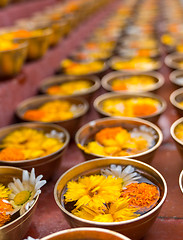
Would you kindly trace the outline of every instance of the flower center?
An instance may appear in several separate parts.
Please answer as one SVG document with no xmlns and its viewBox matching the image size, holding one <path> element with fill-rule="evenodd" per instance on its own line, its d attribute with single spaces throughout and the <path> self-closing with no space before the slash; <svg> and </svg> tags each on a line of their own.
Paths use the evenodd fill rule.
<svg viewBox="0 0 183 240">
<path fill-rule="evenodd" d="M 99 187 L 94 187 L 90 189 L 88 194 L 89 194 L 90 197 L 95 197 L 93 196 L 98 194 Z"/>
<path fill-rule="evenodd" d="M 15 196 L 14 201 L 16 205 L 22 205 L 29 200 L 30 196 L 31 196 L 31 192 L 27 191 L 22 191 L 20 192 Z"/>
</svg>

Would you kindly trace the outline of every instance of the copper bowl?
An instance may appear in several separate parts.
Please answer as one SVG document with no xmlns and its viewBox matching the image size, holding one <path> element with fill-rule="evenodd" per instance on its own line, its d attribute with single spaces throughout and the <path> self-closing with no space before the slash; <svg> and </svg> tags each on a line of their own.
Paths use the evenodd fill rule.
<svg viewBox="0 0 183 240">
<path fill-rule="evenodd" d="M 102 82 L 101 83 L 103 88 L 108 91 L 123 92 L 145 92 L 149 91 L 153 92 L 160 88 L 164 83 L 164 78 L 160 73 L 156 72 L 141 73 L 137 74 L 133 73 L 124 73 L 117 71 L 109 73 L 102 78 Z M 121 80 L 122 81 L 126 79 L 126 78 L 133 77 L 133 76 L 142 77 L 146 76 L 148 77 L 152 77 L 154 81 L 154 84 L 147 90 L 136 90 L 138 91 L 124 90 L 116 91 L 112 89 L 112 83 L 116 78 L 120 78 Z"/>
<path fill-rule="evenodd" d="M 177 87 L 175 88 L 178 88 L 183 87 L 183 71 L 181 70 L 174 70 L 174 72 L 173 70 L 169 76 L 170 81 Z"/>
<path fill-rule="evenodd" d="M 0 141 L 2 141 L 2 139 L 13 131 L 23 127 L 26 127 L 44 131 L 46 133 L 50 133 L 51 130 L 55 130 L 60 133 L 64 133 L 63 137 L 64 145 L 57 151 L 53 153 L 46 156 L 28 160 L 10 161 L 6 161 L 0 160 L 0 165 L 2 165 L 18 167 L 31 171 L 32 168 L 35 168 L 36 172 L 39 176 L 41 173 L 44 177 L 44 179 L 49 180 L 53 175 L 56 170 L 57 170 L 61 160 L 61 158 L 65 150 L 69 143 L 69 139 L 70 139 L 68 132 L 63 128 L 57 125 L 53 124 L 40 123 L 36 123 L 32 122 L 34 123 L 21 123 L 8 126 L 0 129 Z"/>
<path fill-rule="evenodd" d="M 1 78 L 6 77 L 12 77 L 18 74 L 21 70 L 25 61 L 27 54 L 27 47 L 28 47 L 27 43 L 20 43 L 18 47 L 10 50 L 0 51 L 0 63 L 1 61 L 0 68 L 0 76 Z"/>
<path fill-rule="evenodd" d="M 183 63 L 182 66 L 179 64 L 179 61 L 183 61 L 183 54 L 177 53 L 173 53 L 168 55 L 165 57 L 165 64 L 170 68 L 174 69 L 183 70 Z"/>
<path fill-rule="evenodd" d="M 0 239 L 3 240 L 22 240 L 23 236 L 24 237 L 28 230 L 34 213 L 37 205 L 39 196 L 38 195 L 34 203 L 29 209 L 29 210 L 24 213 L 24 214 L 12 221 L 4 225 L 5 226 L 0 227 Z M 14 177 L 17 178 L 22 179 L 22 174 L 23 170 L 19 168 L 4 166 L 0 166 L 0 183 L 7 185 L 10 182 L 12 182 Z"/>
<path fill-rule="evenodd" d="M 182 170 L 179 176 L 179 186 L 182 193 L 183 193 L 183 170 Z"/>
<path fill-rule="evenodd" d="M 14 40 L 18 42 L 28 42 L 28 48 L 27 59 L 30 60 L 35 60 L 41 58 L 46 52 L 49 46 L 50 42 L 50 38 L 52 34 L 52 30 L 48 28 L 49 29 L 42 30 L 42 34 L 38 36 L 35 36 L 27 38 L 15 38 Z"/>
<path fill-rule="evenodd" d="M 142 70 L 143 69 L 137 70 L 139 69 L 116 69 L 116 67 L 114 65 L 116 62 L 125 60 L 125 58 L 121 57 L 119 56 L 116 56 L 112 57 L 109 61 L 109 63 L 108 63 L 110 67 L 114 70 L 123 72 L 127 72 L 140 73 L 145 72 L 152 71 L 160 69 L 161 65 L 161 62 L 155 58 L 151 58 L 155 61 L 155 65 L 152 67 L 151 68 Z M 132 58 L 126 58 L 126 59 L 130 59 L 129 60 Z"/>
<path fill-rule="evenodd" d="M 170 96 L 170 101 L 175 108 L 177 112 L 180 116 L 183 116 L 183 105 L 182 107 L 179 103 L 183 101 L 183 88 L 180 88 L 172 92 L 172 94 Z"/>
<path fill-rule="evenodd" d="M 90 160 L 94 158 L 101 157 L 105 157 L 105 156 L 92 153 L 85 153 L 85 152 L 82 147 L 83 146 L 90 141 L 97 132 L 104 128 L 109 127 L 118 127 L 120 126 L 128 130 L 128 131 L 133 129 L 134 128 L 139 126 L 144 125 L 151 128 L 155 131 L 156 140 L 155 141 L 155 145 L 151 148 L 146 151 L 142 152 L 141 153 L 129 156 L 124 156 L 127 158 L 134 158 L 138 160 L 146 163 L 150 163 L 152 160 L 154 156 L 156 151 L 159 147 L 161 144 L 163 139 L 163 135 L 160 129 L 155 125 L 148 121 L 137 118 L 132 118 L 124 117 L 122 118 L 108 118 L 98 119 L 90 122 L 81 127 L 77 132 L 75 137 L 75 141 L 77 145 L 85 156 L 86 160 Z"/>
<path fill-rule="evenodd" d="M 142 118 L 146 120 L 148 120 L 155 123 L 157 122 L 160 116 L 165 110 L 167 105 L 165 100 L 159 96 L 151 93 L 123 93 L 109 92 L 111 93 L 106 93 L 101 95 L 96 98 L 93 104 L 96 111 L 103 117 L 103 116 L 106 117 L 106 116 L 113 117 L 121 118 L 121 116 L 114 116 L 110 113 L 107 112 L 103 110 L 103 102 L 108 99 L 114 99 L 119 98 L 123 100 L 133 98 L 140 98 L 138 97 L 145 98 L 151 98 L 156 100 L 159 101 L 160 105 L 160 107 L 157 112 L 154 113 L 150 115 L 141 117 L 139 118 Z"/>
<path fill-rule="evenodd" d="M 91 227 L 84 227 L 82 228 L 77 228 L 64 230 L 56 233 L 54 233 L 46 237 L 39 239 L 42 240 L 76 240 L 74 239 L 81 240 L 86 240 L 86 238 L 88 238 L 94 240 L 104 240 L 108 239 L 117 240 L 130 240 L 130 239 L 119 233 L 106 229 Z"/>
<path fill-rule="evenodd" d="M 50 94 L 46 91 L 52 86 L 58 86 L 64 83 L 70 82 L 74 82 L 82 80 L 85 80 L 91 83 L 91 87 L 90 87 L 84 91 L 74 93 L 71 95 L 64 95 L 58 94 L 56 95 L 64 96 L 83 97 L 87 100 L 89 101 L 91 98 L 94 92 L 96 92 L 100 87 L 100 80 L 98 77 L 94 76 L 78 77 L 80 76 L 59 75 L 61 76 L 53 76 L 48 78 L 43 81 L 39 88 L 41 93 L 46 94 Z"/>
<path fill-rule="evenodd" d="M 28 110 L 32 109 L 36 109 L 40 107 L 42 105 L 48 102 L 56 100 L 66 100 L 74 104 L 83 106 L 82 109 L 77 115 L 70 119 L 61 121 L 55 121 L 50 123 L 53 123 L 58 124 L 58 125 L 67 129 L 71 136 L 73 136 L 77 130 L 79 126 L 80 122 L 82 118 L 87 112 L 89 108 L 88 102 L 84 99 L 83 98 L 55 96 L 52 96 L 44 95 L 42 96 L 36 96 L 25 100 L 19 104 L 16 110 L 16 114 L 18 118 L 22 121 L 24 121 L 33 122 L 33 121 L 25 119 L 24 116 L 25 112 Z"/>
<path fill-rule="evenodd" d="M 77 165 L 70 169 L 61 176 L 58 180 L 55 186 L 54 190 L 54 194 L 55 200 L 58 206 L 63 213 L 66 219 L 72 227 L 100 227 L 112 230 L 121 233 L 130 238 L 134 240 L 141 239 L 146 233 L 157 217 L 164 202 L 167 194 L 167 186 L 165 181 L 162 175 L 155 169 L 147 164 L 135 160 L 123 158 L 103 158 L 99 159 L 96 159 L 86 162 Z M 120 222 L 112 222 L 108 223 L 91 221 L 80 218 L 67 211 L 64 205 L 64 199 L 63 195 L 66 189 L 66 185 L 70 180 L 75 179 L 79 176 L 86 175 L 94 173 L 96 174 L 100 169 L 112 165 L 110 164 L 125 165 L 123 166 L 129 165 L 133 166 L 139 170 L 141 174 L 147 178 L 160 188 L 160 200 L 158 204 L 153 209 L 141 216 L 134 219 Z"/>
<path fill-rule="evenodd" d="M 173 139 L 179 152 L 180 153 L 182 158 L 183 158 L 183 143 L 175 134 L 175 129 L 179 124 L 183 123 L 183 118 L 179 118 L 181 119 L 176 120 L 172 125 L 170 129 L 170 132 Z"/>
</svg>

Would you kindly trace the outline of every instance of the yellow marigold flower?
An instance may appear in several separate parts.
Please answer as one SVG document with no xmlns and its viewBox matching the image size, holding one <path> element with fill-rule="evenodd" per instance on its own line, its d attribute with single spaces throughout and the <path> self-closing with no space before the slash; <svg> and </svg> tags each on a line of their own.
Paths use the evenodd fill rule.
<svg viewBox="0 0 183 240">
<path fill-rule="evenodd" d="M 101 208 L 94 208 L 96 207 L 90 208 L 92 207 L 86 206 L 82 207 L 81 210 L 75 211 L 73 211 L 74 215 L 78 216 L 78 217 L 93 221 L 100 222 L 117 222 L 124 221 L 136 218 L 137 217 L 141 215 L 135 213 L 138 209 L 139 208 L 131 207 L 129 205 L 129 199 L 127 198 L 120 198 L 113 202 L 107 205 L 103 205 L 103 207 Z"/>
<path fill-rule="evenodd" d="M 175 134 L 177 138 L 179 138 L 182 142 L 183 140 L 183 124 L 182 123 L 178 125 L 175 129 Z"/>
<path fill-rule="evenodd" d="M 11 192 L 11 190 L 3 185 L 4 184 L 0 184 L 0 199 L 3 198 L 8 198 L 8 197 Z"/>
<path fill-rule="evenodd" d="M 95 206 L 96 207 L 103 207 L 103 204 L 106 203 L 114 201 L 120 196 L 120 192 L 122 184 L 122 179 L 120 178 L 116 178 L 112 176 L 105 177 L 101 175 L 90 175 L 92 176 L 88 176 L 80 177 L 77 182 L 75 181 L 69 181 L 67 185 L 67 190 L 65 194 L 64 193 L 65 198 L 65 202 L 77 201 L 75 205 L 78 208 L 84 205 L 87 205 L 91 207 Z"/>
</svg>

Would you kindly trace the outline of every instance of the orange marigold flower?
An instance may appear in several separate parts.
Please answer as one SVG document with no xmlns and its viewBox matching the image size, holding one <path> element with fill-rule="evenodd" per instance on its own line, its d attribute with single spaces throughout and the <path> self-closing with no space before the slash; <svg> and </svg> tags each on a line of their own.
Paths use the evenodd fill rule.
<svg viewBox="0 0 183 240">
<path fill-rule="evenodd" d="M 25 119 L 29 120 L 38 121 L 42 119 L 45 115 L 45 112 L 41 110 L 37 109 L 33 110 L 29 110 L 25 112 L 24 117 Z"/>
<path fill-rule="evenodd" d="M 149 184 L 142 182 L 144 183 L 133 183 L 126 186 L 126 189 L 123 189 L 120 197 L 129 198 L 129 203 L 131 206 L 140 208 L 139 212 L 145 212 L 149 210 L 156 205 L 156 204 L 160 197 L 160 193 L 158 189 L 155 185 L 151 184 Z"/>
<path fill-rule="evenodd" d="M 157 107 L 155 105 L 143 103 L 142 105 L 142 103 L 138 104 L 138 103 L 134 105 L 134 115 L 138 117 L 150 115 L 156 112 L 157 111 Z"/>
<path fill-rule="evenodd" d="M 6 199 L 0 199 L 0 227 L 4 225 L 6 222 L 10 220 L 10 214 L 7 214 L 7 212 L 9 212 L 13 211 L 13 208 L 11 204 L 6 201 Z"/>
<path fill-rule="evenodd" d="M 120 127 L 114 127 L 112 128 L 105 128 L 98 132 L 95 137 L 96 141 L 97 141 L 101 144 L 103 144 L 103 140 L 106 139 L 114 139 L 116 135 L 122 131 L 123 129 Z"/>
<path fill-rule="evenodd" d="M 25 157 L 21 149 L 15 148 L 11 148 L 10 147 L 3 149 L 0 153 L 0 160 L 9 161 L 14 161 L 25 160 Z"/>
</svg>

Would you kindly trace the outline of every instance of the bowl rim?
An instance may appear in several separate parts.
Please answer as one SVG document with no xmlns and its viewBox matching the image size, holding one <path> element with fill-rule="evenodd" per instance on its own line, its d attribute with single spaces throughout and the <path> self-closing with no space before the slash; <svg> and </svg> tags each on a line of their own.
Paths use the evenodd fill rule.
<svg viewBox="0 0 183 240">
<path fill-rule="evenodd" d="M 105 90 L 114 92 L 129 93 L 143 93 L 157 90 L 158 89 L 163 86 L 163 85 L 165 82 L 165 80 L 162 74 L 158 72 L 154 71 L 147 72 L 131 73 L 126 73 L 118 71 L 114 71 L 107 74 L 102 78 L 101 83 L 102 86 Z M 145 76 L 150 76 L 155 78 L 156 80 L 157 78 L 157 82 L 155 82 L 152 86 L 152 87 L 147 90 L 140 90 L 136 91 L 130 90 L 126 90 L 114 91 L 109 83 L 109 81 L 116 77 L 125 77 L 130 76 L 128 77 L 139 76 Z"/>
<path fill-rule="evenodd" d="M 142 118 L 147 120 L 152 117 L 159 115 L 157 114 L 162 114 L 166 109 L 167 108 L 167 104 L 165 100 L 160 96 L 153 93 L 147 92 L 142 92 L 144 93 L 139 92 L 135 93 L 127 92 L 124 93 L 120 92 L 109 92 L 107 93 L 102 94 L 95 99 L 93 103 L 94 109 L 99 113 L 106 116 L 111 117 L 120 118 L 123 116 L 114 116 L 111 114 L 106 112 L 102 109 L 99 106 L 99 104 L 107 99 L 118 98 L 116 97 L 121 98 L 129 96 L 129 98 L 138 97 L 152 98 L 158 100 L 160 104 L 160 109 L 154 113 L 150 115 L 138 117 L 138 118 Z"/>
<path fill-rule="evenodd" d="M 138 118 L 130 117 L 123 117 L 119 118 L 105 117 L 107 118 L 98 119 L 91 121 L 87 123 L 80 128 L 78 130 L 75 135 L 75 142 L 78 148 L 83 151 L 79 146 L 79 136 L 80 134 L 83 130 L 85 128 L 88 126 L 94 126 L 95 122 L 112 121 L 110 120 L 121 121 L 123 122 L 128 121 L 142 123 L 149 126 L 154 130 L 155 130 L 158 136 L 158 140 L 156 144 L 151 148 L 143 152 L 136 154 L 128 156 L 125 156 L 125 158 L 129 159 L 133 158 L 140 157 L 154 151 L 156 149 L 160 146 L 163 140 L 163 135 L 159 127 L 158 127 L 154 124 L 146 120 Z M 88 153 L 96 157 L 103 158 L 110 158 L 110 156 L 105 156 L 97 154 L 92 153 Z M 112 158 L 119 158 L 119 155 L 118 157 L 113 156 Z"/>
<path fill-rule="evenodd" d="M 36 197 L 34 202 L 30 208 L 23 214 L 11 222 L 4 225 L 0 227 L 0 231 L 6 229 L 6 228 L 11 226 L 11 225 L 16 223 L 17 222 L 24 216 L 28 214 L 34 207 L 37 203 L 40 195 L 39 193 Z M 23 169 L 17 167 L 9 166 L 0 166 L 0 169 L 5 168 L 9 168 L 14 169 L 21 170 L 23 174 Z M 19 226 L 21 224 L 20 222 Z M 30 175 L 30 172 L 29 173 Z"/>
<path fill-rule="evenodd" d="M 56 96 L 47 95 L 37 95 L 39 96 L 34 96 L 30 98 L 28 98 L 19 103 L 15 111 L 15 113 L 18 117 L 24 121 L 32 122 L 43 123 L 57 124 L 67 122 L 67 121 L 76 119 L 86 114 L 89 108 L 89 103 L 84 98 L 80 97 L 61 96 L 55 95 Z M 37 121 L 25 119 L 20 113 L 21 109 L 27 104 L 30 104 L 33 100 L 33 102 L 37 102 L 37 100 L 42 100 L 43 102 L 42 104 L 43 104 L 50 101 L 59 100 L 73 100 L 80 101 L 80 102 L 83 106 L 83 107 L 82 111 L 72 118 L 65 120 L 54 121 L 48 122 Z M 44 100 L 46 101 L 45 103 Z"/>
<path fill-rule="evenodd" d="M 161 68 L 162 64 L 159 59 L 159 58 L 148 57 L 146 58 L 155 59 L 157 63 L 157 66 L 152 68 L 153 69 L 141 70 L 136 70 L 134 69 L 135 70 L 120 69 L 122 70 L 113 68 L 113 66 L 112 66 L 114 62 L 119 59 L 120 60 L 122 59 L 123 61 L 124 58 L 116 55 L 112 57 L 107 61 L 109 66 L 111 66 L 109 67 L 115 71 L 118 71 L 130 73 L 139 73 L 144 72 L 144 73 L 157 70 Z M 133 59 L 133 57 L 131 58 L 126 58 L 129 59 Z"/>
<path fill-rule="evenodd" d="M 181 145 L 183 145 L 183 143 L 180 139 L 176 137 L 175 132 L 175 128 L 181 123 L 183 123 L 183 117 L 180 118 L 173 122 L 173 123 L 170 128 L 170 133 L 172 137 L 175 141 L 176 142 L 180 144 Z"/>
<path fill-rule="evenodd" d="M 153 213 L 159 208 L 161 207 L 164 202 L 167 195 L 167 184 L 164 178 L 160 172 L 153 167 L 148 164 L 139 161 L 134 159 L 129 159 L 125 157 L 119 157 L 116 159 L 123 160 L 127 160 L 132 163 L 137 163 L 141 165 L 143 165 L 150 169 L 158 175 L 161 179 L 163 183 L 164 189 L 164 193 L 160 202 L 152 209 L 146 213 L 136 218 L 129 220 L 118 222 L 109 222 L 111 223 L 105 222 L 97 222 L 84 219 L 81 218 L 74 215 L 65 209 L 60 202 L 57 196 L 57 188 L 59 183 L 62 179 L 66 175 L 71 171 L 80 166 L 83 166 L 83 169 L 85 169 L 85 165 L 89 163 L 87 162 L 83 162 L 74 166 L 61 175 L 59 179 L 57 181 L 54 187 L 54 198 L 58 206 L 65 214 L 71 216 L 69 217 L 74 218 L 79 221 L 82 222 L 89 224 L 94 224 L 98 226 L 100 226 L 101 225 L 106 227 L 110 225 L 111 226 L 123 225 L 128 223 L 132 223 L 145 218 Z M 107 160 L 108 159 L 113 159 L 113 157 L 110 158 L 108 157 L 104 158 L 101 158 L 90 160 L 90 162 L 103 161 Z M 132 166 L 134 165 L 132 164 L 131 164 Z"/>
<path fill-rule="evenodd" d="M 177 82 L 176 80 L 178 76 L 182 74 L 183 76 L 183 69 L 181 70 L 175 70 L 170 73 L 169 78 L 172 83 L 180 87 L 183 87 L 183 83 L 182 85 Z"/>
<path fill-rule="evenodd" d="M 183 87 L 181 88 L 180 88 L 172 92 L 169 98 L 172 105 L 179 109 L 183 110 L 183 107 L 180 106 L 176 100 L 176 97 L 182 94 L 183 94 Z"/>
<path fill-rule="evenodd" d="M 183 70 L 183 67 L 181 67 L 173 61 L 178 58 L 179 59 L 180 57 L 180 59 L 182 58 L 183 60 L 183 52 L 182 54 L 180 53 L 175 52 L 170 54 L 169 54 L 166 56 L 164 61 L 166 65 L 170 68 L 176 69 L 179 70 Z"/>
<path fill-rule="evenodd" d="M 69 82 L 79 81 L 82 80 L 80 76 L 67 75 L 63 75 L 57 75 L 51 76 L 47 78 L 40 84 L 39 89 L 42 93 L 47 95 L 53 95 L 46 92 L 48 88 L 48 87 L 53 86 L 58 84 L 61 85 L 62 83 Z M 54 95 L 63 96 L 74 96 L 72 97 L 79 96 L 84 96 L 84 95 L 92 93 L 98 90 L 100 87 L 101 86 L 99 77 L 92 75 L 90 75 L 83 78 L 88 78 L 83 80 L 90 81 L 94 84 L 85 91 L 67 95 L 62 94 L 53 94 Z"/>
<path fill-rule="evenodd" d="M 48 155 L 42 157 L 31 159 L 26 160 L 10 161 L 6 162 L 8 161 L 2 160 L 0 158 L 0 163 L 18 164 L 21 163 L 28 163 L 36 161 L 39 161 L 45 158 L 46 157 L 52 157 L 58 154 L 63 150 L 66 148 L 69 143 L 70 139 L 70 136 L 67 130 L 64 128 L 58 125 L 50 123 L 51 124 L 36 122 L 25 122 L 21 123 L 18 123 L 6 126 L 7 127 L 0 128 L 0 134 L 2 130 L 7 130 L 9 129 L 16 130 L 23 127 L 27 127 L 29 128 L 36 129 L 36 126 L 39 125 L 40 125 L 39 127 L 43 126 L 53 128 L 55 130 L 56 128 L 61 130 L 61 132 L 63 132 L 65 136 L 65 141 L 62 147 L 56 151 Z M 35 128 L 34 128 L 28 125 L 35 125 Z"/>
<path fill-rule="evenodd" d="M 183 169 L 180 173 L 179 178 L 179 186 L 182 193 L 183 193 L 183 183 L 182 185 L 183 177 Z"/>
<path fill-rule="evenodd" d="M 120 238 L 118 239 L 125 240 L 130 240 L 129 238 L 122 234 L 111 230 L 102 228 L 94 227 L 80 227 L 76 228 L 67 229 L 54 233 L 53 233 L 47 236 L 40 239 L 41 240 L 48 240 L 53 237 L 60 236 L 60 234 L 63 234 L 69 232 L 76 232 L 76 233 L 81 231 L 85 231 L 89 232 L 94 231 L 102 233 L 103 232 L 108 233 L 112 236 L 115 236 Z"/>
</svg>

